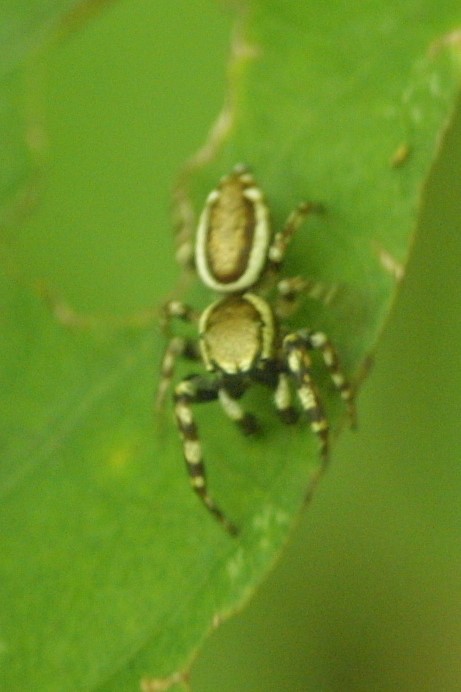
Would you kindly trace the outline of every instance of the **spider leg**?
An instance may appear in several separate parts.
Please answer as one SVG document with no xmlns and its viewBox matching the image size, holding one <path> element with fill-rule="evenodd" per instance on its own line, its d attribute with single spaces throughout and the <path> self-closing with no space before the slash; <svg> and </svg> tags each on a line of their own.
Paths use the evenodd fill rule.
<svg viewBox="0 0 461 692">
<path fill-rule="evenodd" d="M 176 261 L 185 269 L 194 269 L 194 247 L 193 240 L 196 224 L 196 217 L 193 205 L 191 200 L 189 186 L 189 178 L 192 171 L 192 167 L 186 166 L 181 173 L 173 190 L 172 197 L 172 202 L 173 220 L 175 229 Z"/>
<path fill-rule="evenodd" d="M 224 386 L 220 386 L 218 393 L 219 400 L 223 409 L 230 419 L 236 423 L 245 435 L 251 435 L 259 431 L 259 425 L 256 417 L 251 414 L 244 411 L 235 397 L 234 398 Z"/>
<path fill-rule="evenodd" d="M 274 393 L 274 402 L 280 418 L 285 424 L 291 424 L 296 422 L 298 418 L 297 412 L 292 404 L 292 398 L 289 383 L 289 379 L 286 373 L 280 373 L 277 382 Z"/>
<path fill-rule="evenodd" d="M 276 233 L 268 251 L 268 258 L 272 266 L 273 270 L 277 271 L 284 259 L 287 248 L 296 232 L 307 216 L 311 213 L 321 213 L 325 210 L 321 204 L 310 202 L 301 202 L 290 214 L 281 232 Z"/>
<path fill-rule="evenodd" d="M 277 316 L 281 319 L 285 319 L 293 315 L 299 307 L 300 301 L 300 295 L 305 294 L 308 298 L 321 301 L 324 305 L 328 305 L 336 295 L 338 287 L 335 285 L 329 285 L 314 279 L 309 279 L 299 276 L 295 276 L 285 278 L 278 282 L 277 287 L 278 294 L 274 309 Z"/>
<path fill-rule="evenodd" d="M 177 336 L 171 339 L 165 349 L 160 368 L 160 376 L 156 398 L 156 408 L 160 409 L 163 404 L 170 385 L 173 378 L 177 359 L 183 357 L 192 360 L 200 360 L 199 345 L 193 340 Z"/>
<path fill-rule="evenodd" d="M 199 318 L 199 313 L 194 308 L 187 304 L 176 300 L 170 300 L 162 307 L 161 324 L 164 329 L 167 330 L 170 324 L 173 319 L 179 319 L 184 322 L 191 323 L 196 323 Z"/>
<path fill-rule="evenodd" d="M 309 347 L 320 351 L 322 355 L 325 365 L 328 370 L 333 383 L 346 405 L 352 428 L 356 426 L 356 412 L 353 391 L 341 368 L 338 355 L 336 350 L 325 334 L 317 331 L 313 332 L 306 330 L 301 330 L 298 333 Z"/>
<path fill-rule="evenodd" d="M 162 359 L 160 369 L 160 376 L 156 398 L 156 409 L 161 408 L 170 384 L 173 378 L 177 359 L 183 357 L 193 360 L 200 360 L 199 345 L 193 340 L 188 338 L 178 337 L 172 337 L 166 347 Z M 179 301 L 174 300 L 165 304 L 162 310 L 162 325 L 167 332 L 170 324 L 173 319 L 179 319 L 185 322 L 196 322 L 199 316 L 192 307 Z"/>
<path fill-rule="evenodd" d="M 293 333 L 286 336 L 283 341 L 283 349 L 289 371 L 294 377 L 297 387 L 297 394 L 302 407 L 306 412 L 309 418 L 312 431 L 317 435 L 320 445 L 320 454 L 325 463 L 328 459 L 328 448 L 329 426 L 325 415 L 311 375 L 311 361 L 305 339 L 299 333 Z"/>
<path fill-rule="evenodd" d="M 177 385 L 174 392 L 175 411 L 176 421 L 183 443 L 183 451 L 191 486 L 206 507 L 231 535 L 236 535 L 238 531 L 237 527 L 229 520 L 210 495 L 207 488 L 206 474 L 198 432 L 192 410 L 192 403 L 202 403 L 218 399 L 219 393 L 219 381 L 212 382 L 198 375 L 184 380 Z"/>
</svg>

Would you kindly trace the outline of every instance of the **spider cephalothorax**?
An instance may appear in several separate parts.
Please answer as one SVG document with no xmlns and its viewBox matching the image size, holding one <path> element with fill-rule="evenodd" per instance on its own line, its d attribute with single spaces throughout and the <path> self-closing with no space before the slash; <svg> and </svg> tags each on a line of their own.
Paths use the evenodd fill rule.
<svg viewBox="0 0 461 692">
<path fill-rule="evenodd" d="M 289 332 L 283 326 L 284 309 L 308 283 L 296 276 L 279 282 L 279 300 L 273 307 L 262 295 L 265 278 L 277 276 L 291 238 L 304 218 L 316 205 L 302 203 L 290 214 L 283 229 L 272 237 L 268 209 L 261 192 L 247 168 L 238 165 L 229 175 L 222 178 L 218 187 L 209 194 L 199 221 L 195 244 L 195 267 L 202 282 L 222 296 L 199 314 L 183 302 L 171 301 L 165 306 L 166 319 L 177 318 L 198 324 L 198 338 L 173 337 L 168 344 L 163 360 L 158 400 L 163 399 L 173 375 L 175 360 L 181 356 L 201 361 L 208 373 L 191 375 L 180 382 L 174 389 L 175 418 L 183 441 L 184 455 L 192 487 L 207 507 L 232 534 L 237 530 L 208 493 L 201 445 L 192 410 L 192 404 L 219 400 L 225 412 L 246 433 L 253 433 L 258 427 L 256 419 L 242 409 L 239 400 L 251 383 L 262 383 L 273 391 L 274 403 L 282 422 L 291 423 L 298 419 L 290 391 L 295 388 L 301 409 L 306 412 L 312 431 L 318 436 L 321 455 L 325 461 L 328 455 L 328 424 L 312 377 L 310 351 L 319 350 L 333 381 L 353 416 L 353 401 L 351 389 L 341 370 L 335 349 L 324 333 L 305 329 Z"/>
</svg>

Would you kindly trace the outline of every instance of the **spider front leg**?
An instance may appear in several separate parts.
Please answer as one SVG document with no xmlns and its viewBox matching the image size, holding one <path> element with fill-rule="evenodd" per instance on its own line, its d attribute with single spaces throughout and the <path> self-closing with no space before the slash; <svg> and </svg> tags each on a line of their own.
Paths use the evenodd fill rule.
<svg viewBox="0 0 461 692">
<path fill-rule="evenodd" d="M 329 425 L 315 387 L 311 374 L 311 361 L 305 339 L 299 333 L 292 333 L 285 337 L 283 343 L 283 350 L 289 371 L 295 379 L 298 397 L 302 407 L 309 417 L 311 429 L 317 435 L 320 445 L 320 454 L 325 464 L 328 460 Z"/>
<path fill-rule="evenodd" d="M 219 381 L 212 382 L 200 376 L 193 376 L 185 379 L 177 385 L 174 392 L 175 414 L 178 427 L 183 443 L 183 451 L 191 485 L 193 489 L 207 508 L 231 535 L 236 535 L 238 531 L 237 527 L 230 521 L 208 493 L 205 468 L 203 458 L 201 445 L 196 424 L 193 416 L 192 403 L 203 403 L 218 399 L 219 393 Z"/>
</svg>

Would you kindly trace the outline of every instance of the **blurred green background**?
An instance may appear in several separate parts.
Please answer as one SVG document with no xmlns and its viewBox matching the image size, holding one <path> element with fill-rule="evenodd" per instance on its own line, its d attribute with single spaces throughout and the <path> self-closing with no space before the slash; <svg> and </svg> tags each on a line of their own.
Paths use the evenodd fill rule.
<svg viewBox="0 0 461 692">
<path fill-rule="evenodd" d="M 359 431 L 343 435 L 335 451 L 334 463 L 281 561 L 248 608 L 217 631 L 207 642 L 192 671 L 192 688 L 200 692 L 250 691 L 461 690 L 461 449 L 459 420 L 461 412 L 461 273 L 459 269 L 461 254 L 461 118 L 457 116 L 428 187 L 421 228 L 399 299 L 359 402 Z M 40 200 L 36 212 L 7 240 L 9 257 L 30 277 L 45 279 L 80 312 L 125 314 L 156 303 L 168 289 L 173 265 L 163 267 L 161 275 L 152 276 L 157 241 L 173 246 L 168 197 L 178 168 L 200 145 L 223 100 L 225 66 L 232 16 L 210 0 L 132 3 L 124 0 L 113 5 L 63 41 L 30 70 L 27 104 L 31 128 L 47 137 L 38 141 L 43 164 L 37 191 Z M 170 38 L 189 46 L 189 64 L 175 60 Z M 163 218 L 153 213 L 153 200 L 162 200 Z M 153 226 L 165 229 L 160 241 L 152 231 Z M 106 257 L 94 251 L 104 239 Z M 137 266 L 136 282 L 126 267 Z"/>
</svg>

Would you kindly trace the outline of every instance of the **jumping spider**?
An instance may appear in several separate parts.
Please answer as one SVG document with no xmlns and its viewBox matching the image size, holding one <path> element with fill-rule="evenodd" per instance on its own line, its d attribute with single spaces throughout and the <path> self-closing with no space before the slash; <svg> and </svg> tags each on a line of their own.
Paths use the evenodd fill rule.
<svg viewBox="0 0 461 692">
<path fill-rule="evenodd" d="M 255 432 L 258 426 L 255 418 L 241 408 L 239 400 L 247 388 L 255 382 L 264 384 L 273 391 L 274 403 L 281 420 L 286 423 L 296 422 L 297 414 L 291 399 L 291 385 L 295 386 L 301 408 L 306 412 L 312 431 L 318 436 L 321 456 L 325 462 L 328 455 L 328 424 L 312 377 L 310 351 L 319 350 L 333 382 L 354 418 L 354 408 L 352 390 L 341 369 L 335 349 L 323 332 L 303 329 L 288 333 L 281 320 L 284 310 L 306 286 L 307 282 L 297 277 L 285 279 L 278 284 L 279 300 L 273 307 L 261 294 L 278 274 L 288 246 L 295 232 L 309 212 L 318 210 L 318 205 L 302 203 L 290 214 L 282 230 L 272 237 L 268 209 L 262 193 L 250 172 L 244 166 L 238 166 L 228 175 L 222 178 L 217 188 L 209 194 L 199 221 L 195 245 L 195 268 L 204 285 L 222 295 L 200 314 L 184 303 L 172 300 L 163 308 L 166 322 L 175 317 L 198 325 L 198 340 L 175 336 L 170 340 L 163 357 L 158 399 L 163 400 L 174 372 L 175 361 L 179 356 L 200 360 L 211 375 L 192 374 L 184 379 L 174 388 L 174 410 L 191 485 L 208 509 L 232 535 L 238 532 L 208 492 L 201 445 L 192 409 L 193 404 L 219 400 L 224 411 L 247 435 Z"/>
</svg>

